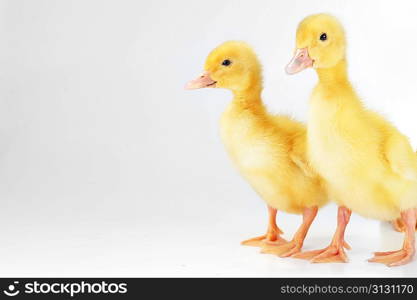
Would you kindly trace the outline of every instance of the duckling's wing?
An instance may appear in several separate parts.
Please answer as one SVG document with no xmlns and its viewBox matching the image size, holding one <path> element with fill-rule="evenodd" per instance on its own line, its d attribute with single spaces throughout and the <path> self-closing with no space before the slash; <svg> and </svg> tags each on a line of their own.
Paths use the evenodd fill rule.
<svg viewBox="0 0 417 300">
<path fill-rule="evenodd" d="M 307 144 L 306 127 L 303 123 L 299 122 L 288 116 L 284 115 L 276 115 L 271 117 L 276 126 L 282 134 L 286 135 L 289 144 L 291 148 L 289 152 L 289 157 L 296 166 L 303 171 L 305 175 L 312 178 L 317 177 L 316 172 L 312 168 L 308 162 L 307 157 Z"/>
<path fill-rule="evenodd" d="M 413 150 L 407 138 L 398 132 L 395 132 L 389 135 L 384 145 L 384 155 L 391 169 L 396 173 L 409 180 L 417 181 L 417 155 Z"/>
<path fill-rule="evenodd" d="M 298 132 L 298 134 L 294 137 L 293 146 L 289 154 L 290 159 L 293 161 L 296 166 L 302 170 L 307 177 L 309 177 L 313 178 L 317 176 L 316 173 L 311 166 L 308 161 L 307 156 L 307 146 L 306 135 L 305 130 Z"/>
<path fill-rule="evenodd" d="M 299 156 L 292 154 L 290 154 L 290 157 L 297 167 L 301 169 L 306 176 L 309 177 L 313 178 L 317 176 L 314 171 L 311 167 L 306 160 L 303 159 Z"/>
</svg>

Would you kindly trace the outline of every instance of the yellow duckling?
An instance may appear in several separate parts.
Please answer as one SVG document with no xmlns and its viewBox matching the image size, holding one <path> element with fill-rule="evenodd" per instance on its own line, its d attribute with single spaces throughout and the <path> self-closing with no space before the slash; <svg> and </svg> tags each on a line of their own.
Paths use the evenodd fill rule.
<svg viewBox="0 0 417 300">
<path fill-rule="evenodd" d="M 374 257 L 368 261 L 394 266 L 405 264 L 411 260 L 415 251 L 415 230 L 417 214 L 417 157 L 406 137 L 381 116 L 365 108 L 348 79 L 346 57 L 345 53 L 346 45 L 344 30 L 336 18 L 325 14 L 317 14 L 305 18 L 298 26 L 296 37 L 296 51 L 293 59 L 286 68 L 287 73 L 293 74 L 311 66 L 316 70 L 319 80 L 311 95 L 308 128 L 308 153 L 311 164 L 326 181 L 330 197 L 336 201 L 339 206 L 337 230 L 329 247 L 297 255 L 296 257 L 310 259 L 314 262 L 346 262 L 347 258 L 344 249 L 344 233 L 352 211 L 366 217 L 389 221 L 400 217 L 405 226 L 405 240 L 401 250 L 386 252 L 376 252 Z"/>
<path fill-rule="evenodd" d="M 229 106 L 223 114 L 221 120 L 221 137 L 232 160 L 240 172 L 267 204 L 269 212 L 269 221 L 267 234 L 241 242 L 243 245 L 262 246 L 265 253 L 271 253 L 284 257 L 290 256 L 300 251 L 307 233 L 317 213 L 318 208 L 328 201 L 323 188 L 321 180 L 310 168 L 306 160 L 306 130 L 304 125 L 285 116 L 274 116 L 268 113 L 261 100 L 262 82 L 261 65 L 252 49 L 244 42 L 229 41 L 219 46 L 210 53 L 206 60 L 204 73 L 196 79 L 187 84 L 186 89 L 195 89 L 208 87 L 225 88 L 231 90 L 234 96 Z M 296 214 L 303 214 L 303 223 L 290 242 L 285 241 L 281 236 L 282 232 L 276 224 L 276 215 L 278 210 Z"/>
</svg>

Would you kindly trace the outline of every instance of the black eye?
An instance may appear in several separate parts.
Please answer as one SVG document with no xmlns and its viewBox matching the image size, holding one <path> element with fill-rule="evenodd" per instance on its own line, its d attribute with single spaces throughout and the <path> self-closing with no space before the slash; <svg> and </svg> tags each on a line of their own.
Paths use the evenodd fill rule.
<svg viewBox="0 0 417 300">
<path fill-rule="evenodd" d="M 223 61 L 222 64 L 223 66 L 227 66 L 231 65 L 232 62 L 228 59 L 227 59 Z"/>
<path fill-rule="evenodd" d="M 320 40 L 323 41 L 327 40 L 327 34 L 326 33 L 322 33 L 320 36 Z"/>
</svg>

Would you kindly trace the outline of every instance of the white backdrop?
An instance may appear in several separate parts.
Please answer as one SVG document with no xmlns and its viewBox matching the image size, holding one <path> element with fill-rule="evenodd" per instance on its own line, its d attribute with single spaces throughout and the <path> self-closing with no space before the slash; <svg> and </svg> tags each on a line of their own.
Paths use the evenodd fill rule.
<svg viewBox="0 0 417 300">
<path fill-rule="evenodd" d="M 415 1 L 295 1 L 255 0 L 112 1 L 92 0 L 62 1 L 0 0 L 0 179 L 0 276 L 417 276 L 417 263 L 393 269 L 365 262 L 371 255 L 371 251 L 396 249 L 401 246 L 402 236 L 376 221 L 353 216 L 346 238 L 353 246 L 350 264 L 311 265 L 307 262 L 258 254 L 258 249 L 241 247 L 240 240 L 263 233 L 266 223 L 266 211 L 263 203 L 231 166 L 218 137 L 218 118 L 232 96 L 224 90 L 183 91 L 184 84 L 201 72 L 206 55 L 221 42 L 231 39 L 244 40 L 252 44 L 263 62 L 265 82 L 264 99 L 271 111 L 289 113 L 302 120 L 306 118 L 307 100 L 316 78 L 312 69 L 290 78 L 283 70 L 293 51 L 297 23 L 308 14 L 327 11 L 340 18 L 347 30 L 350 77 L 367 104 L 388 116 L 417 146 L 417 88 L 416 81 L 417 26 Z M 334 230 L 336 207 L 331 204 L 320 212 L 305 246 L 309 249 L 326 246 Z M 279 224 L 290 237 L 299 224 L 301 217 L 279 214 Z"/>
</svg>

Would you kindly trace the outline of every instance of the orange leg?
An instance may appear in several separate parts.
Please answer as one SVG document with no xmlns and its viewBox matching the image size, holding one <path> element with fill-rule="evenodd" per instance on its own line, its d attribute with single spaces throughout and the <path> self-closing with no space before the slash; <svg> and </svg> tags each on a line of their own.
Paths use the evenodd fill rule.
<svg viewBox="0 0 417 300">
<path fill-rule="evenodd" d="M 284 233 L 278 228 L 276 224 L 276 220 L 277 210 L 269 206 L 268 205 L 269 219 L 267 233 L 263 235 L 243 241 L 241 244 L 247 246 L 253 246 L 257 247 L 261 246 L 267 241 L 272 243 L 279 244 L 286 242 L 286 241 L 279 235 Z"/>
<path fill-rule="evenodd" d="M 337 228 L 332 241 L 330 245 L 324 249 L 311 251 L 302 253 L 298 253 L 291 256 L 295 258 L 305 259 L 309 260 L 314 263 L 341 262 L 348 262 L 347 256 L 343 248 L 350 249 L 350 246 L 345 242 L 344 237 L 346 227 L 350 219 L 351 211 L 345 207 L 339 207 L 338 212 L 338 221 Z"/>
<path fill-rule="evenodd" d="M 393 221 L 391 221 L 391 224 L 394 230 L 398 232 L 404 232 L 405 230 L 405 226 L 401 218 L 399 218 Z"/>
<path fill-rule="evenodd" d="M 374 257 L 369 260 L 369 262 L 373 262 L 386 264 L 388 266 L 396 266 L 403 265 L 411 261 L 415 253 L 415 232 L 417 217 L 417 210 L 413 209 L 409 209 L 401 213 L 401 218 L 404 224 L 405 228 L 405 236 L 403 245 L 402 249 L 396 251 L 382 252 L 378 252 L 374 253 Z"/>
<path fill-rule="evenodd" d="M 281 257 L 288 257 L 300 252 L 304 241 L 309 229 L 317 214 L 318 208 L 317 206 L 309 208 L 305 208 L 303 214 L 303 222 L 291 241 L 283 243 L 282 245 L 271 245 L 271 242 L 267 242 L 265 243 L 261 252 L 264 253 L 273 254 L 277 255 Z"/>
<path fill-rule="evenodd" d="M 393 221 L 391 221 L 391 225 L 392 225 L 395 231 L 400 232 L 405 232 L 406 227 L 401 217 Z M 416 232 L 417 230 L 417 224 L 416 226 Z M 416 208 L 416 212 L 417 214 L 417 210 Z"/>
</svg>

